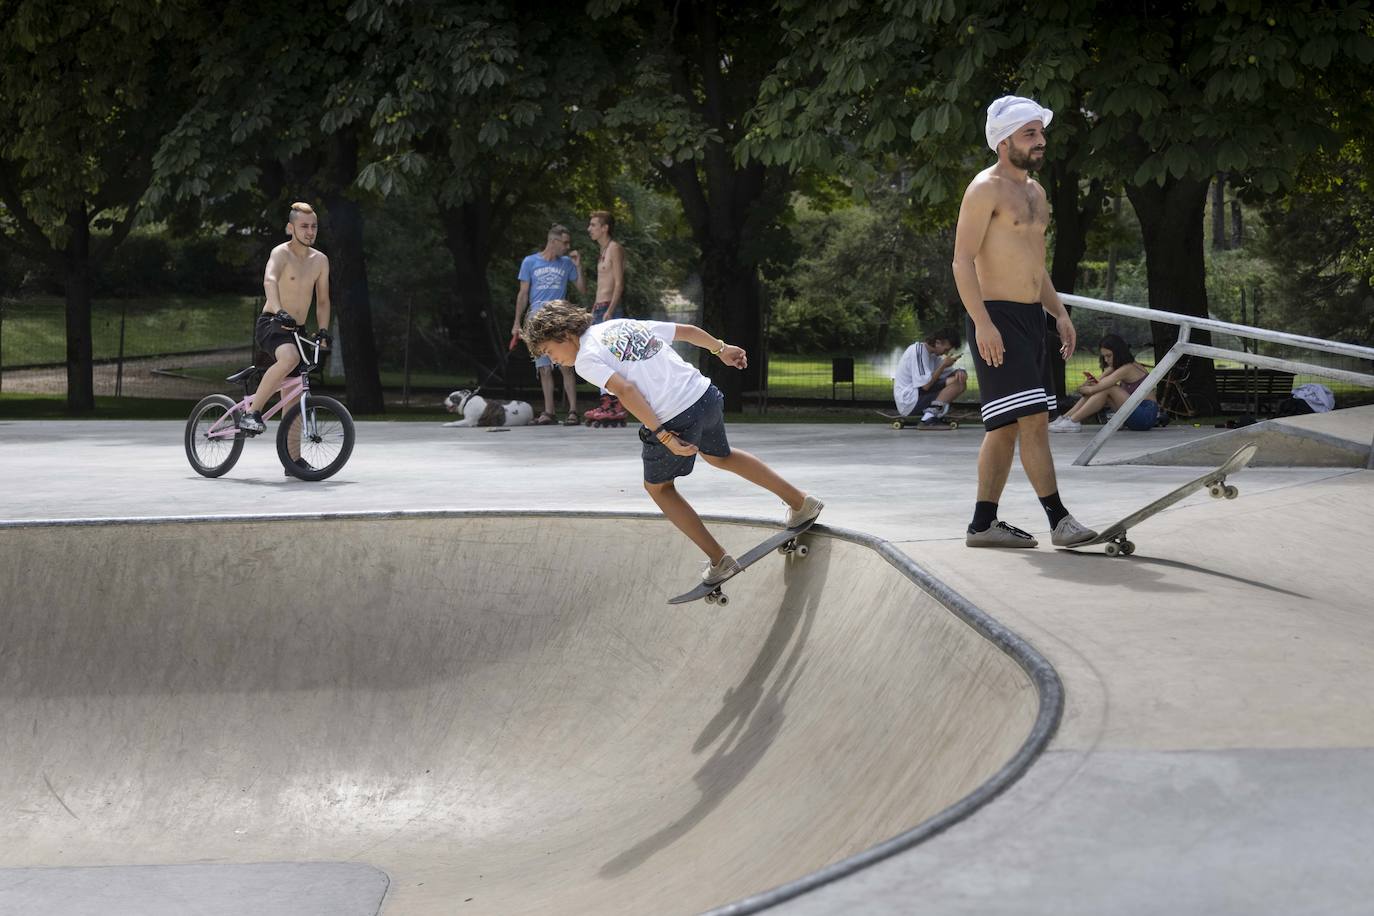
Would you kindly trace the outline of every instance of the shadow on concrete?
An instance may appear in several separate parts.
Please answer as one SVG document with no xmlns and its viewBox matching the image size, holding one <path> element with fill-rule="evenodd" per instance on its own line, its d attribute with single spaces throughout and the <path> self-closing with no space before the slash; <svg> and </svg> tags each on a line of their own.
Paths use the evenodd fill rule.
<svg viewBox="0 0 1374 916">
<path fill-rule="evenodd" d="M 294 477 L 288 477 L 284 475 L 276 479 L 256 477 L 239 478 L 227 476 L 218 478 L 205 478 L 196 475 L 186 478 L 193 480 L 212 480 L 217 484 L 232 484 L 244 486 L 278 488 L 300 486 L 308 486 L 312 488 L 331 489 L 355 485 L 357 481 L 345 479 L 341 480 L 332 478 L 322 481 L 304 481 Z"/>
<path fill-rule="evenodd" d="M 1054 554 L 1037 556 L 1027 552 L 1024 558 L 1040 568 L 1041 574 L 1054 579 L 1097 587 L 1123 587 L 1160 592 L 1195 592 L 1203 590 L 1168 580 L 1168 570 L 1187 571 L 1310 601 L 1310 596 L 1263 582 L 1180 561 L 1146 556 L 1138 553 L 1128 558 L 1064 550 Z"/>
<path fill-rule="evenodd" d="M 700 753 L 717 742 L 718 747 L 692 777 L 702 794 L 686 813 L 604 864 L 598 875 L 611 880 L 634 870 L 690 832 L 726 799 L 762 759 L 780 732 L 785 719 L 784 707 L 805 669 L 804 650 L 818 610 L 818 603 L 830 560 L 830 549 L 824 542 L 814 543 L 804 569 L 788 576 L 773 625 L 753 663 L 737 685 L 726 690 L 720 707 L 693 744 L 692 753 Z M 786 652 L 786 660 L 776 674 L 772 673 Z"/>
</svg>

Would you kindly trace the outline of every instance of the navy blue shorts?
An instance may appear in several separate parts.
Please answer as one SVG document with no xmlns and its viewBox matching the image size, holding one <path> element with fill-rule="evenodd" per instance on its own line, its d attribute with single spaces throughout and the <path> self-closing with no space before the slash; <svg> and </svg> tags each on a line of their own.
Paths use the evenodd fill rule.
<svg viewBox="0 0 1374 916">
<path fill-rule="evenodd" d="M 1124 426 L 1128 429 L 1136 431 L 1146 431 L 1154 428 L 1158 419 L 1159 407 L 1157 401 L 1147 400 L 1137 405 L 1130 416 L 1124 422 Z"/>
<path fill-rule="evenodd" d="M 723 394 L 712 384 L 694 404 L 663 424 L 664 428 L 673 432 L 683 441 L 697 446 L 701 453 L 714 457 L 727 458 L 731 453 L 725 429 L 723 414 Z M 638 434 L 643 443 L 642 454 L 645 483 L 660 484 L 690 474 L 694 467 L 695 455 L 683 456 L 675 455 L 642 425 Z"/>
</svg>

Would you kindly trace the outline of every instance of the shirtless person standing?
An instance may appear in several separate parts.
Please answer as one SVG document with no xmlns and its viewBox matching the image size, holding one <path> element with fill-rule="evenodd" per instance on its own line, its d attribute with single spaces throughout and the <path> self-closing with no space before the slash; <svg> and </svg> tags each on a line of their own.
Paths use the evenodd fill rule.
<svg viewBox="0 0 1374 916">
<path fill-rule="evenodd" d="M 624 250 L 621 244 L 612 237 L 614 229 L 614 217 L 608 210 L 597 210 L 590 213 L 587 233 L 600 248 L 597 272 L 597 285 L 591 321 L 596 324 L 619 317 L 619 308 L 624 290 Z M 614 422 L 626 419 L 628 415 L 616 397 L 603 389 L 600 403 L 586 412 L 583 417 L 592 422 Z"/>
<path fill-rule="evenodd" d="M 965 539 L 969 547 L 1037 547 L 1033 536 L 997 519 L 998 504 L 1020 438 L 1022 465 L 1048 516 L 1054 546 L 1070 546 L 1091 540 L 1097 535 L 1077 522 L 1065 509 L 1059 496 L 1048 434 L 1048 412 L 1055 394 L 1044 389 L 1045 346 L 1042 310 L 1053 315 L 1065 358 L 1074 352 L 1076 332 L 1045 268 L 1045 235 L 1050 217 L 1045 190 L 1028 174 L 1044 164 L 1045 128 L 1053 114 L 1030 99 L 1008 96 L 994 101 L 987 110 L 986 139 L 999 161 L 976 176 L 963 196 L 956 232 L 953 274 L 968 316 L 966 326 L 982 400 L 982 417 L 986 432 L 979 454 L 977 503 Z"/>
<path fill-rule="evenodd" d="M 313 295 L 316 302 L 317 338 L 327 347 L 330 311 L 328 258 L 312 248 L 318 232 L 318 218 L 310 204 L 298 202 L 292 204 L 285 230 L 290 239 L 272 250 L 265 269 L 264 284 L 266 303 L 256 322 L 254 338 L 259 349 L 274 356 L 275 362 L 265 373 L 253 397 L 250 411 L 239 418 L 238 427 L 257 435 L 266 429 L 260 413 L 270 398 L 299 363 L 300 357 L 293 334 L 286 328 L 305 325 Z M 291 404 L 282 404 L 283 414 Z"/>
</svg>

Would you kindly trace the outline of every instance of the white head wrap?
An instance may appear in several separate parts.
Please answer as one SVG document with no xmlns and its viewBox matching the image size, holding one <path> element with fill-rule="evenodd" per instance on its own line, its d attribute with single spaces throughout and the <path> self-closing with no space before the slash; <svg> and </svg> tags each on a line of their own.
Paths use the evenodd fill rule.
<svg viewBox="0 0 1374 916">
<path fill-rule="evenodd" d="M 989 146 L 995 153 L 1000 142 L 1008 138 L 1017 130 L 1029 122 L 1039 120 L 1044 127 L 1048 127 L 1053 117 L 1053 112 L 1044 108 L 1032 99 L 1014 96 L 1005 96 L 994 101 L 988 107 L 985 134 Z"/>
</svg>

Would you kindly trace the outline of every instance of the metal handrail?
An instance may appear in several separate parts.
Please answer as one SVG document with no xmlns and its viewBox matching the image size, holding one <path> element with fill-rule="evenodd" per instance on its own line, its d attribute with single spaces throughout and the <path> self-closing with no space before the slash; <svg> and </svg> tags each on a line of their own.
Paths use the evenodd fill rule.
<svg viewBox="0 0 1374 916">
<path fill-rule="evenodd" d="M 1179 329 L 1177 341 L 1089 444 L 1074 460 L 1074 465 L 1085 467 L 1183 355 L 1233 359 L 1250 365 L 1318 376 L 1374 388 L 1374 375 L 1191 343 L 1189 337 L 1193 328 L 1373 361 L 1374 348 L 1337 342 L 1206 318 L 1141 307 L 1069 294 L 1061 294 L 1061 299 L 1070 306 L 1133 318 L 1176 325 Z M 1374 442 L 1371 442 L 1369 466 L 1374 469 Z"/>
</svg>

